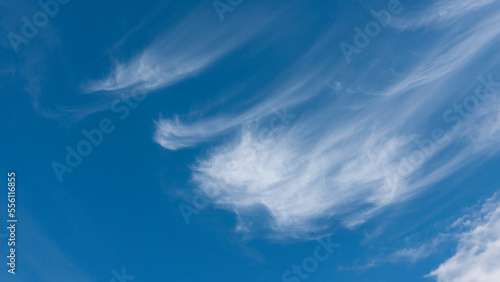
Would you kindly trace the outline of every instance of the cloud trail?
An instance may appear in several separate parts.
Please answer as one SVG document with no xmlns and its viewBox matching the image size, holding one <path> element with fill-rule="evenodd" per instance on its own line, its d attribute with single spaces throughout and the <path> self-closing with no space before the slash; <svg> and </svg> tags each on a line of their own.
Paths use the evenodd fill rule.
<svg viewBox="0 0 500 282">
<path fill-rule="evenodd" d="M 478 85 L 476 77 L 464 72 L 470 65 L 479 62 L 484 52 L 490 52 L 498 42 L 499 16 L 491 13 L 479 21 L 456 27 L 449 25 L 441 31 L 443 38 L 453 40 L 449 43 L 439 39 L 433 39 L 433 51 L 424 57 L 415 56 L 401 63 L 407 71 L 400 79 L 376 79 L 376 74 L 387 70 L 382 66 L 371 62 L 347 68 L 329 53 L 336 36 L 336 27 L 306 53 L 303 57 L 272 84 L 256 95 L 260 99 L 254 105 L 240 111 L 208 116 L 193 122 L 185 122 L 179 117 L 158 120 L 154 140 L 165 148 L 172 150 L 195 146 L 203 142 L 217 141 L 218 145 L 214 146 L 192 166 L 193 181 L 215 204 L 235 212 L 239 219 L 238 229 L 250 233 L 259 223 L 255 215 L 264 210 L 270 217 L 270 222 L 261 223 L 270 227 L 269 236 L 279 237 L 310 238 L 326 232 L 337 222 L 348 228 L 355 228 L 389 206 L 407 200 L 468 165 L 486 160 L 497 153 L 500 130 L 498 89 L 491 93 L 489 100 L 483 102 L 458 124 L 445 124 L 442 130 L 446 140 L 434 143 L 432 152 L 420 158 L 416 152 L 423 150 L 415 144 L 423 141 L 442 120 L 443 113 L 456 102 L 457 97 L 465 95 L 464 90 Z M 289 113 L 298 116 L 285 123 L 272 115 L 274 111 L 285 107 Z M 344 92 L 347 95 L 327 95 L 331 79 L 335 77 L 335 93 Z M 500 57 L 496 55 L 489 58 L 485 72 L 499 62 Z M 467 13 L 451 10 L 456 16 L 444 18 L 448 24 Z M 247 120 L 262 121 L 253 127 L 244 126 Z M 482 6 L 470 3 L 468 13 L 487 5 Z M 459 149 L 450 155 L 450 148 Z M 433 22 L 422 18 L 422 23 Z M 440 5 L 451 4 L 442 0 Z M 386 49 L 383 56 L 390 56 Z"/>
</svg>

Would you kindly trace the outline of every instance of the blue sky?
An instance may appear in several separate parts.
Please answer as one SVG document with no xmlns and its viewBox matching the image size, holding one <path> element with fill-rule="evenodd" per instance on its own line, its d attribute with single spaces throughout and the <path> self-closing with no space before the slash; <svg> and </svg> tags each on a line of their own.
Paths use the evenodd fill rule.
<svg viewBox="0 0 500 282">
<path fill-rule="evenodd" d="M 500 185 L 499 180 L 500 100 L 500 24 L 499 3 L 493 0 L 269 1 L 224 0 L 218 1 L 110 1 L 43 0 L 0 3 L 2 109 L 1 168 L 4 177 L 0 219 L 7 225 L 7 172 L 16 172 L 16 275 L 7 273 L 7 228 L 0 232 L 0 249 L 4 260 L 0 281 L 445 281 L 500 281 Z"/>
</svg>

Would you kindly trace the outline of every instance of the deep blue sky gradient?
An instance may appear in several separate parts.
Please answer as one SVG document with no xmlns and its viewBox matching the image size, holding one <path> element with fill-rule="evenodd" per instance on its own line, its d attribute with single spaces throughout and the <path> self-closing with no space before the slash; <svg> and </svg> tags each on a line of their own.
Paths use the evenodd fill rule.
<svg viewBox="0 0 500 282">
<path fill-rule="evenodd" d="M 22 16 L 31 17 L 39 8 L 34 0 L 0 4 L 2 43 L 0 81 L 2 87 L 0 121 L 3 134 L 0 143 L 0 168 L 5 186 L 8 171 L 15 171 L 17 180 L 18 254 L 17 274 L 13 278 L 2 263 L 0 281 L 111 281 L 112 271 L 124 268 L 139 281 L 281 281 L 283 272 L 312 254 L 319 242 L 310 239 L 272 238 L 266 228 L 269 217 L 265 211 L 255 212 L 257 231 L 249 234 L 235 230 L 239 220 L 233 210 L 211 203 L 186 224 L 179 210 L 181 203 L 190 204 L 198 188 L 192 180 L 192 166 L 231 139 L 235 131 L 230 131 L 188 148 L 172 151 L 155 143 L 156 122 L 161 118 L 169 119 L 179 115 L 186 123 L 217 115 L 238 115 L 269 97 L 265 89 L 298 71 L 308 78 L 312 67 L 319 64 L 321 76 L 325 69 L 338 70 L 333 79 L 328 79 L 318 95 L 287 111 L 297 115 L 297 121 L 313 116 L 322 105 L 331 103 L 331 111 L 339 114 L 332 124 L 342 124 L 343 119 L 358 114 L 343 106 L 379 103 L 377 94 L 388 81 L 400 79 L 410 72 L 417 58 L 431 58 L 432 47 L 443 43 L 440 38 L 445 29 L 426 27 L 410 32 L 401 32 L 395 27 L 384 28 L 368 47 L 348 65 L 338 45 L 343 41 L 352 43 L 355 26 L 363 26 L 371 19 L 370 10 L 385 10 L 387 1 L 244 1 L 220 21 L 211 1 L 80 1 L 72 0 L 59 11 L 39 33 L 15 53 L 6 37 L 9 32 L 20 33 Z M 327 217 L 328 227 L 320 236 L 331 234 L 339 248 L 310 275 L 309 281 L 434 281 L 424 277 L 455 253 L 456 241 L 443 242 L 432 254 L 415 262 L 389 259 L 397 250 L 416 246 L 431 241 L 471 207 L 484 202 L 499 190 L 498 171 L 500 159 L 494 153 L 468 162 L 462 169 L 405 199 L 386 206 L 361 225 L 348 229 L 337 216 Z M 198 25 L 239 30 L 274 17 L 278 19 L 204 68 L 170 85 L 150 90 L 144 100 L 122 121 L 109 104 L 131 89 L 85 94 L 86 85 L 109 75 L 117 62 L 127 62 L 178 25 L 195 10 L 202 11 Z M 446 91 L 463 90 L 429 102 L 429 115 L 409 124 L 400 133 L 427 138 L 436 126 L 447 130 L 452 126 L 441 119 L 442 112 L 472 93 L 478 76 L 491 74 L 499 81 L 497 40 L 464 67 L 453 69 L 449 84 L 435 86 Z M 109 118 L 115 128 L 76 168 L 59 182 L 51 165 L 55 161 L 64 163 L 67 145 L 74 148 L 84 137 L 80 131 L 96 129 L 103 118 Z M 435 1 L 403 1 L 402 19 L 409 18 L 433 5 Z M 464 17 L 464 22 L 491 15 L 499 9 L 497 3 Z M 341 95 L 327 84 L 342 81 L 354 87 Z M 4 188 L 0 200 L 0 221 L 6 222 L 7 192 Z M 176 43 L 205 47 L 203 40 L 189 37 Z M 445 160 L 459 151 L 459 145 L 454 145 L 441 152 Z M 0 237 L 1 261 L 6 262 L 7 248 L 5 238 Z M 389 102 L 403 110 L 410 103 L 403 99 Z M 427 164 L 423 171 L 434 171 L 440 162 Z M 303 58 L 308 52 L 315 55 L 314 59 Z M 327 42 L 318 49 L 314 47 L 319 41 Z M 264 117 L 260 124 L 267 124 L 270 117 Z M 363 86 L 355 83 L 362 76 Z"/>
</svg>

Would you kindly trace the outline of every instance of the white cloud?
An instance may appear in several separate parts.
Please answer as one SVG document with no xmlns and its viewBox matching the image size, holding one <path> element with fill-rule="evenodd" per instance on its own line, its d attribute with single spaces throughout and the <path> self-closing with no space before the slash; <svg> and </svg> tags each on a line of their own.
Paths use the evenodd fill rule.
<svg viewBox="0 0 500 282">
<path fill-rule="evenodd" d="M 363 132 L 337 131 L 335 135 L 320 136 L 318 127 L 310 127 L 312 120 L 300 121 L 268 139 L 259 138 L 259 131 L 242 130 L 237 140 L 214 150 L 207 159 L 200 161 L 194 168 L 194 179 L 204 193 L 208 194 L 217 204 L 230 208 L 242 216 L 250 215 L 255 209 L 263 207 L 269 212 L 273 220 L 272 227 L 276 233 L 286 233 L 290 236 L 298 236 L 321 230 L 329 226 L 317 226 L 314 222 L 327 216 L 342 215 L 345 219 L 345 224 L 349 226 L 357 225 L 380 207 L 392 203 L 398 195 L 398 188 L 387 184 L 384 179 L 391 173 L 387 167 L 396 165 L 398 151 L 404 142 L 398 137 L 380 142 L 380 136 L 369 137 L 368 140 L 361 138 Z M 248 222 L 240 222 L 243 229 Z M 363 212 L 359 214 L 357 208 L 363 208 Z"/>
<path fill-rule="evenodd" d="M 187 123 L 177 118 L 159 120 L 154 140 L 169 150 L 189 147 L 224 136 L 225 140 L 193 165 L 193 181 L 214 203 L 236 213 L 239 218 L 239 230 L 251 231 L 260 220 L 253 215 L 264 210 L 270 215 L 270 222 L 266 222 L 274 235 L 305 238 L 323 232 L 332 225 L 332 219 L 338 220 L 346 227 L 355 228 L 384 208 L 407 199 L 474 162 L 482 162 L 497 152 L 500 104 L 495 100 L 486 102 L 465 121 L 447 130 L 448 142 L 435 144 L 435 151 L 413 165 L 406 165 L 411 155 L 420 149 L 412 141 L 430 136 L 433 127 L 428 120 L 440 118 L 446 107 L 451 107 L 463 90 L 477 84 L 474 75 L 472 79 L 458 72 L 478 58 L 483 51 L 491 49 L 499 29 L 494 29 L 498 16 L 492 15 L 471 26 L 450 44 L 437 43 L 434 53 L 423 59 L 405 61 L 411 71 L 403 80 L 376 82 L 382 95 L 359 98 L 365 85 L 371 86 L 373 74 L 381 70 L 371 63 L 362 71 L 356 69 L 356 77 L 346 82 L 331 78 L 350 72 L 341 64 L 332 65 L 327 56 L 331 50 L 328 40 L 322 40 L 296 64 L 273 84 L 256 95 L 260 100 L 254 106 L 232 114 L 205 116 L 203 120 Z M 301 115 L 284 126 L 272 115 L 273 111 L 285 107 L 290 114 Z M 325 89 L 331 85 L 330 81 L 337 81 L 336 93 L 350 91 L 341 100 L 324 96 Z M 249 118 L 269 122 L 252 128 L 242 126 Z M 426 250 L 422 250 L 409 256 L 426 256 Z M 494 56 L 488 61 L 488 65 L 497 62 L 499 58 Z M 453 156 L 447 151 L 452 145 L 455 150 Z M 455 30 L 442 36 L 451 38 Z M 280 129 L 273 132 L 275 124 Z M 261 138 L 269 134 L 272 138 Z"/>
<path fill-rule="evenodd" d="M 498 150 L 495 139 L 499 132 L 492 129 L 499 128 L 498 114 L 500 110 L 498 103 L 491 101 L 484 107 L 473 113 L 469 119 L 448 131 L 449 143 L 436 144 L 435 152 L 420 162 L 404 170 L 404 164 L 416 149 L 412 141 L 417 137 L 404 131 L 404 127 L 426 111 L 425 107 L 418 108 L 413 115 L 407 115 L 406 108 L 394 109 L 401 105 L 392 100 L 398 95 L 386 101 L 386 107 L 375 102 L 355 114 L 333 112 L 330 105 L 316 105 L 315 112 L 289 120 L 285 126 L 275 117 L 267 115 L 260 118 L 277 126 L 275 131 L 265 123 L 252 128 L 244 127 L 237 131 L 233 140 L 214 149 L 193 167 L 193 179 L 200 188 L 214 203 L 236 212 L 240 217 L 240 230 L 250 230 L 254 223 L 251 216 L 257 210 L 264 208 L 271 216 L 271 227 L 278 236 L 289 236 L 302 237 L 327 229 L 329 224 L 318 224 L 322 219 L 335 217 L 348 227 L 354 227 L 364 222 L 382 208 L 405 199 L 452 174 L 471 162 Z M 187 126 L 171 120 L 160 120 L 155 138 L 158 143 L 169 149 L 191 146 L 242 124 L 245 118 L 253 116 L 248 112 L 234 118 L 210 118 L 206 121 Z M 451 145 L 460 147 L 453 157 L 434 158 Z M 268 113 L 260 109 L 272 108 L 266 102 L 255 108 L 258 113 Z M 438 164 L 436 169 L 422 170 L 431 160 Z M 297 107 L 288 109 L 288 114 L 296 114 Z M 286 106 L 290 99 L 278 99 L 271 102 L 282 101 Z M 384 114 L 392 108 L 392 115 Z M 297 93 L 303 93 L 301 88 L 296 88 Z M 174 136 L 181 136 L 179 141 Z"/>
<path fill-rule="evenodd" d="M 422 244 L 416 248 L 405 248 L 397 251 L 388 257 L 390 261 L 400 262 L 402 259 L 407 260 L 413 263 L 430 256 L 434 253 L 438 246 L 444 242 L 450 239 L 450 235 L 446 234 L 440 234 L 434 238 L 431 242 Z"/>
<path fill-rule="evenodd" d="M 119 91 L 141 83 L 146 80 L 154 79 L 153 84 L 148 87 L 153 89 L 165 87 L 180 81 L 188 77 L 193 76 L 228 54 L 263 30 L 272 17 L 263 15 L 260 20 L 250 25 L 245 23 L 249 20 L 250 14 L 242 14 L 238 21 L 231 24 L 222 24 L 214 18 L 211 10 L 207 11 L 206 6 L 196 10 L 182 22 L 162 35 L 138 55 L 123 63 L 117 63 L 110 74 L 105 78 L 93 81 L 84 86 L 84 92 Z"/>
<path fill-rule="evenodd" d="M 467 231 L 459 234 L 459 243 L 455 254 L 443 263 L 435 270 L 428 275 L 434 277 L 440 282 L 445 282 L 449 281 L 458 282 L 495 282 L 500 281 L 500 201 L 497 195 L 486 202 L 479 213 L 460 219 L 455 225 L 461 224 Z"/>
<path fill-rule="evenodd" d="M 386 126 L 377 126 L 373 124 L 371 116 L 359 117 L 336 124 L 331 122 L 335 115 L 329 115 L 325 109 L 316 115 L 293 120 L 277 134 L 269 130 L 270 138 L 263 138 L 266 128 L 242 129 L 234 140 L 214 149 L 205 159 L 201 159 L 193 168 L 193 178 L 202 191 L 217 204 L 234 211 L 241 217 L 239 229 L 250 230 L 246 225 L 253 225 L 251 214 L 263 207 L 272 217 L 271 229 L 279 236 L 306 237 L 310 234 L 324 231 L 329 225 L 318 223 L 321 219 L 335 217 L 340 219 L 344 226 L 351 228 L 361 224 L 382 208 L 405 199 L 457 171 L 483 155 L 481 151 L 491 153 L 498 150 L 490 132 L 480 134 L 481 129 L 498 127 L 499 122 L 492 117 L 500 112 L 497 107 L 493 112 L 480 113 L 491 118 L 480 122 L 465 122 L 448 133 L 452 142 L 436 146 L 436 153 L 427 157 L 419 164 L 402 169 L 404 163 L 415 150 L 412 145 L 413 136 L 396 133 L 401 129 L 386 119 Z M 435 155 L 452 144 L 464 147 L 452 158 L 434 159 Z M 439 169 L 426 171 L 420 168 L 432 160 L 443 165 Z M 426 250 L 419 250 L 418 255 L 425 255 Z"/>
<path fill-rule="evenodd" d="M 403 30 L 407 29 L 414 30 L 427 27 L 440 27 L 438 28 L 448 27 L 460 20 L 460 18 L 477 11 L 486 6 L 496 1 L 493 0 L 441 0 L 434 3 L 434 4 L 411 18 L 398 18 L 393 22 L 396 27 Z"/>
</svg>

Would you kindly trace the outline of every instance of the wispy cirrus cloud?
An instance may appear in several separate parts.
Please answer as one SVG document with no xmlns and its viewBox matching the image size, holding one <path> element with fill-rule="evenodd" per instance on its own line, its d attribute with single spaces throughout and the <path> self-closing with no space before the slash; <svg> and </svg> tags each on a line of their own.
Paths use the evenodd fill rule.
<svg viewBox="0 0 500 282">
<path fill-rule="evenodd" d="M 109 56 L 113 63 L 106 75 L 99 77 L 86 78 L 77 86 L 67 90 L 78 103 L 69 104 L 61 99 L 49 99 L 42 86 L 44 74 L 40 69 L 45 67 L 44 57 L 38 53 L 34 56 L 29 56 L 27 66 L 22 69 L 21 74 L 27 77 L 29 82 L 25 89 L 32 97 L 34 109 L 46 118 L 70 120 L 79 120 L 94 113 L 110 109 L 112 102 L 117 98 L 126 98 L 134 95 L 133 89 L 138 86 L 144 87 L 150 92 L 172 85 L 199 74 L 204 70 L 233 52 L 250 40 L 254 39 L 266 31 L 265 27 L 277 17 L 282 11 L 277 10 L 269 11 L 260 11 L 260 20 L 251 24 L 246 24 L 252 20 L 254 10 L 251 7 L 238 13 L 238 17 L 224 23 L 220 22 L 212 9 L 211 5 L 201 5 L 194 8 L 186 17 L 179 21 L 173 21 L 154 39 L 144 47 L 140 47 L 129 56 L 118 57 L 122 50 L 129 46 L 139 32 L 146 32 L 151 19 L 141 21 L 139 25 L 122 37 L 104 56 Z M 147 17 L 154 18 L 163 17 L 164 8 L 160 2 Z M 19 72 L 15 69 L 2 71 L 14 73 Z M 91 97 L 80 94 L 101 94 Z M 60 39 L 51 41 L 59 43 Z"/>
<path fill-rule="evenodd" d="M 495 196 L 487 200 L 480 210 L 474 213 L 464 216 L 453 225 L 461 227 L 463 231 L 457 235 L 458 241 L 458 246 L 454 255 L 441 264 L 438 268 L 432 271 L 428 276 L 436 278 L 438 282 L 454 281 L 458 282 L 467 281 L 478 281 L 491 282 L 500 281 L 500 201 L 497 194 Z"/>
<path fill-rule="evenodd" d="M 435 253 L 436 249 L 444 242 L 449 241 L 454 239 L 452 235 L 448 234 L 439 234 L 429 242 L 421 244 L 421 245 L 415 248 L 407 248 L 401 249 L 390 255 L 386 260 L 396 262 L 400 262 L 404 260 L 414 263 L 430 256 Z"/>
<path fill-rule="evenodd" d="M 449 0 L 440 0 L 416 14 L 411 17 L 403 18 L 399 18 L 393 21 L 392 25 L 403 30 L 415 30 L 430 27 L 444 28 L 456 23 L 462 17 L 466 15 L 480 10 L 490 4 L 496 2 L 493 0 L 461 0 L 457 1 Z"/>
<path fill-rule="evenodd" d="M 447 141 L 436 142 L 432 153 L 418 159 L 415 154 L 420 150 L 415 142 L 426 138 L 435 126 L 429 120 L 439 117 L 456 102 L 455 98 L 477 84 L 476 77 L 462 72 L 465 68 L 481 59 L 482 53 L 492 50 L 497 36 L 498 15 L 490 15 L 477 22 L 443 31 L 442 37 L 452 39 L 452 44 L 434 39 L 434 51 L 423 57 L 415 56 L 401 63 L 408 71 L 401 76 L 383 80 L 374 79 L 374 74 L 385 70 L 383 66 L 370 62 L 347 69 L 329 56 L 329 39 L 336 36 L 335 30 L 322 39 L 296 64 L 273 84 L 257 95 L 260 99 L 254 106 L 239 112 L 210 116 L 198 121 L 187 123 L 178 118 L 158 120 L 155 141 L 167 149 L 174 150 L 213 140 L 221 141 L 193 165 L 193 181 L 215 204 L 235 212 L 239 218 L 238 230 L 251 232 L 261 220 L 254 215 L 264 210 L 269 216 L 271 236 L 305 238 L 324 233 L 333 225 L 332 218 L 348 228 L 355 228 L 388 206 L 399 203 L 428 188 L 468 165 L 483 161 L 498 151 L 495 139 L 500 133 L 498 115 L 500 108 L 496 95 L 469 114 L 467 119 L 457 124 L 447 125 L 442 129 Z M 257 119 L 272 123 L 272 109 L 287 107 L 289 113 L 299 116 L 269 138 L 261 138 L 267 124 L 251 128 L 243 126 L 246 119 Z M 345 77 L 336 80 L 336 92 L 349 91 L 348 95 L 327 96 L 326 87 L 332 78 Z M 485 66 L 486 71 L 499 61 L 499 56 L 492 56 Z M 376 95 L 365 89 L 380 89 Z M 392 56 L 385 49 L 383 56 Z M 451 147 L 458 150 L 450 154 Z"/>
<path fill-rule="evenodd" d="M 403 129 L 386 119 L 387 125 L 373 125 L 371 116 L 354 118 L 335 125 L 331 124 L 336 117 L 325 112 L 311 117 L 304 116 L 269 139 L 259 138 L 259 130 L 242 129 L 232 141 L 213 149 L 206 158 L 199 161 L 193 168 L 193 181 L 217 204 L 232 210 L 245 219 L 240 222 L 239 229 L 248 230 L 248 225 L 254 224 L 248 215 L 263 207 L 271 215 L 273 232 L 280 235 L 302 237 L 307 237 L 309 233 L 323 232 L 329 225 L 317 223 L 327 218 L 338 218 L 344 226 L 351 228 L 360 225 L 384 207 L 402 201 L 449 176 L 469 164 L 497 151 L 495 139 L 500 135 L 500 130 L 482 130 L 498 128 L 500 124 L 498 103 L 492 111 L 479 113 L 469 121 L 450 131 L 448 137 L 452 141 L 436 148 L 436 153 L 407 169 L 407 162 L 412 162 L 411 157 L 416 150 L 413 143 L 414 135 L 399 133 Z M 454 157 L 446 157 L 446 150 L 452 146 L 462 147 Z M 439 167 L 435 170 L 424 170 L 425 164 Z M 437 157 L 441 152 L 445 157 Z"/>
<path fill-rule="evenodd" d="M 204 7 L 199 7 L 184 20 L 167 31 L 137 55 L 132 58 L 116 63 L 111 72 L 107 77 L 86 83 L 83 88 L 83 92 L 120 91 L 136 85 L 153 76 L 157 79 L 154 85 L 150 85 L 152 89 L 156 89 L 165 87 L 197 74 L 218 60 L 232 52 L 237 48 L 263 31 L 265 26 L 272 20 L 272 15 L 263 16 L 262 20 L 249 25 L 244 23 L 251 19 L 249 13 L 243 13 L 230 24 L 222 24 L 213 17 L 212 11 Z M 142 70 L 148 69 L 147 73 Z"/>
</svg>

